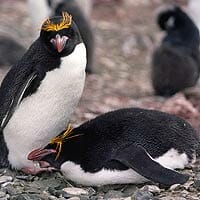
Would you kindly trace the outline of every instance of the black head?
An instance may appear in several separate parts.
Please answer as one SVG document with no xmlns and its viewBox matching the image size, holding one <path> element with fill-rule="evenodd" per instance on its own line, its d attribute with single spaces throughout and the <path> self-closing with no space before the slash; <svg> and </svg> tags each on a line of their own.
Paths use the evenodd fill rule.
<svg viewBox="0 0 200 200">
<path fill-rule="evenodd" d="M 57 16 L 49 18 L 44 22 L 41 28 L 40 37 L 41 40 L 45 46 L 45 47 L 51 54 L 62 57 L 62 56 L 66 56 L 72 53 L 77 44 L 81 43 L 82 41 L 79 31 L 76 25 L 72 20 L 72 16 L 65 12 L 64 13 L 63 11 L 62 16 Z"/>
<path fill-rule="evenodd" d="M 166 30 L 185 28 L 194 26 L 194 24 L 193 22 L 187 14 L 179 7 L 175 5 L 172 5 L 167 7 L 159 13 L 157 18 L 157 22 L 161 29 Z"/>
</svg>

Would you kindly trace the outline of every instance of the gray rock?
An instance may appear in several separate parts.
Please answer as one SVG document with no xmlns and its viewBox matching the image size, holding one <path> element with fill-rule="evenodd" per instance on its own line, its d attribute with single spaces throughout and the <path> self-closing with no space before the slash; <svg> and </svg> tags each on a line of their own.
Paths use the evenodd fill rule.
<svg viewBox="0 0 200 200">
<path fill-rule="evenodd" d="M 182 188 L 182 185 L 178 184 L 176 184 L 172 185 L 169 189 L 170 191 L 174 191 L 178 190 Z"/>
<path fill-rule="evenodd" d="M 99 195 L 95 196 L 90 197 L 90 200 L 103 200 L 105 198 L 103 196 Z"/>
<path fill-rule="evenodd" d="M 46 200 L 46 199 L 41 197 L 41 196 L 32 195 L 24 194 L 19 194 L 21 195 L 17 195 L 10 198 L 10 200 Z"/>
<path fill-rule="evenodd" d="M 109 200 L 132 200 L 132 198 L 130 197 L 127 197 L 123 198 L 109 198 Z"/>
<path fill-rule="evenodd" d="M 146 190 L 137 190 L 136 192 L 132 197 L 133 200 L 155 200 L 155 198 L 154 198 L 152 193 Z"/>
<path fill-rule="evenodd" d="M 73 197 L 71 198 L 67 199 L 69 200 L 80 200 L 80 198 L 78 197 Z"/>
<path fill-rule="evenodd" d="M 17 188 L 16 186 L 12 185 L 8 185 L 5 189 L 4 187 L 4 191 L 10 195 L 13 196 L 11 195 L 15 196 L 13 195 L 21 194 L 23 192 L 23 188 Z"/>
<path fill-rule="evenodd" d="M 55 197 L 59 197 L 58 198 L 62 196 L 60 195 L 64 195 L 60 193 L 60 191 L 55 189 L 51 187 L 50 186 L 47 190 L 49 193 Z M 72 196 L 70 195 L 69 195 L 63 191 L 61 191 L 69 196 L 67 196 L 68 198 Z"/>
<path fill-rule="evenodd" d="M 19 175 L 15 177 L 20 180 L 31 181 L 34 179 L 34 176 L 28 175 Z"/>
<path fill-rule="evenodd" d="M 58 198 L 54 196 L 50 195 L 49 197 L 48 195 L 48 200 L 58 200 Z"/>
<path fill-rule="evenodd" d="M 121 198 L 125 196 L 124 195 L 121 191 L 111 190 L 107 192 L 104 196 L 105 199 Z"/>
<path fill-rule="evenodd" d="M 8 176 L 2 175 L 4 176 L 0 176 L 0 184 L 7 183 L 5 182 L 10 182 L 14 179 L 12 178 L 14 177 Z"/>
<path fill-rule="evenodd" d="M 71 187 L 67 187 L 69 188 L 63 188 L 62 190 L 67 193 L 73 195 L 78 195 L 76 196 L 81 195 L 89 195 L 89 192 L 88 191 L 81 188 Z"/>
<path fill-rule="evenodd" d="M 59 179 L 57 180 L 53 178 L 48 178 L 50 179 L 46 179 L 35 181 L 31 183 L 30 182 L 30 187 L 37 188 L 41 190 L 44 190 L 49 187 L 57 189 L 59 189 L 62 183 Z"/>
<path fill-rule="evenodd" d="M 70 198 L 74 196 L 75 195 L 69 194 L 66 192 L 62 190 L 58 190 L 56 191 L 55 192 L 55 196 L 58 197 Z"/>
<path fill-rule="evenodd" d="M 197 173 L 194 178 L 194 187 L 200 189 L 200 173 Z"/>
<path fill-rule="evenodd" d="M 2 168 L 0 170 L 0 175 L 2 175 L 6 173 L 6 169 Z"/>
<path fill-rule="evenodd" d="M 154 185 L 148 185 L 144 186 L 141 190 L 145 190 L 150 192 L 154 194 L 160 194 L 161 190 L 158 186 Z"/>
<path fill-rule="evenodd" d="M 87 190 L 89 194 L 89 196 L 95 195 L 96 193 L 95 189 L 91 187 L 90 187 L 88 188 L 87 189 Z"/>
<path fill-rule="evenodd" d="M 97 192 L 101 192 L 106 193 L 111 190 L 124 190 L 122 189 L 126 187 L 126 185 L 123 185 L 117 184 L 115 185 L 106 185 L 98 187 L 96 189 Z"/>
<path fill-rule="evenodd" d="M 194 181 L 188 181 L 183 185 L 184 189 L 185 189 L 189 191 L 190 189 L 190 187 L 191 189 L 194 183 Z"/>
<path fill-rule="evenodd" d="M 10 196 L 8 194 L 4 197 L 0 198 L 0 200 L 10 200 Z"/>
<path fill-rule="evenodd" d="M 2 191 L 0 191 L 0 198 L 7 196 L 6 195 L 6 193 Z"/>
<path fill-rule="evenodd" d="M 81 195 L 80 197 L 79 195 L 80 200 L 90 200 L 90 197 L 85 195 Z"/>
<path fill-rule="evenodd" d="M 163 198 L 159 198 L 159 200 L 188 200 L 186 198 L 182 197 L 161 197 Z M 193 199 L 188 199 L 191 200 Z"/>
<path fill-rule="evenodd" d="M 132 196 L 138 189 L 139 188 L 135 185 L 126 185 L 128 186 L 124 187 L 122 191 L 125 195 L 126 196 Z"/>
</svg>

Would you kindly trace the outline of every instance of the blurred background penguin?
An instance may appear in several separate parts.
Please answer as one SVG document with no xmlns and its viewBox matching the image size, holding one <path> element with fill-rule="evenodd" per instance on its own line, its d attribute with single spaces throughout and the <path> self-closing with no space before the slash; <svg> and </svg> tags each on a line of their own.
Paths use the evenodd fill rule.
<svg viewBox="0 0 200 200">
<path fill-rule="evenodd" d="M 172 95 L 188 87 L 191 87 L 195 85 L 199 77 L 200 65 L 200 54 L 199 49 L 200 41 L 200 37 L 198 28 L 192 20 L 180 7 L 176 6 L 170 6 L 159 12 L 157 19 L 157 23 L 161 30 L 165 31 L 165 35 L 161 42 L 160 46 L 156 49 L 152 57 L 152 82 L 154 90 L 157 95 L 168 96 Z"/>
</svg>

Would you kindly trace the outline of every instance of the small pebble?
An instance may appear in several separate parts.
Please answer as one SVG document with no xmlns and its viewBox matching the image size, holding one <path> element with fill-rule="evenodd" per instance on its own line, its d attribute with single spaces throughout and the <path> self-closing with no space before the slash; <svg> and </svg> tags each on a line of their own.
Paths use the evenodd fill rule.
<svg viewBox="0 0 200 200">
<path fill-rule="evenodd" d="M 7 196 L 6 195 L 6 193 L 1 191 L 0 192 L 0 198 Z"/>
<path fill-rule="evenodd" d="M 182 185 L 181 187 L 181 184 L 176 184 L 172 185 L 169 189 L 171 191 L 173 191 L 181 189 Z"/>
<path fill-rule="evenodd" d="M 148 185 L 144 186 L 141 190 L 146 190 L 154 194 L 160 194 L 161 191 L 160 188 L 155 185 Z"/>
<path fill-rule="evenodd" d="M 88 191 L 85 190 L 81 188 L 69 187 L 67 188 L 63 188 L 62 190 L 67 193 L 73 195 L 88 195 L 89 194 Z"/>
<path fill-rule="evenodd" d="M 122 192 L 127 196 L 131 196 L 135 193 L 138 188 L 136 185 L 128 185 L 124 188 L 123 188 Z"/>
<path fill-rule="evenodd" d="M 10 196 L 9 195 L 5 195 L 7 196 L 0 198 L 0 200 L 10 200 Z"/>
<path fill-rule="evenodd" d="M 80 200 L 80 198 L 78 197 L 72 197 L 67 200 Z"/>
<path fill-rule="evenodd" d="M 133 196 L 132 194 L 132 199 L 135 200 L 155 200 L 155 197 L 154 199 L 153 194 L 148 191 L 142 190 L 137 190 L 135 194 Z"/>
<path fill-rule="evenodd" d="M 57 200 L 57 197 L 50 195 L 49 197 L 48 195 L 48 200 Z"/>
<path fill-rule="evenodd" d="M 200 188 L 200 173 L 197 173 L 194 178 L 194 187 L 199 188 Z"/>
<path fill-rule="evenodd" d="M 34 179 L 34 176 L 30 176 L 30 175 L 27 176 L 23 175 L 19 175 L 21 176 L 16 176 L 16 178 L 20 180 L 31 181 Z"/>
<path fill-rule="evenodd" d="M 188 190 L 193 186 L 194 182 L 195 181 L 188 181 L 183 185 L 186 190 Z"/>
<path fill-rule="evenodd" d="M 107 192 L 104 196 L 105 199 L 115 199 L 113 198 L 117 199 L 115 198 L 120 198 L 124 197 L 124 195 L 121 191 L 111 190 Z"/>
<path fill-rule="evenodd" d="M 12 181 L 14 179 L 10 176 L 0 176 L 0 184 L 1 184 Z"/>
</svg>

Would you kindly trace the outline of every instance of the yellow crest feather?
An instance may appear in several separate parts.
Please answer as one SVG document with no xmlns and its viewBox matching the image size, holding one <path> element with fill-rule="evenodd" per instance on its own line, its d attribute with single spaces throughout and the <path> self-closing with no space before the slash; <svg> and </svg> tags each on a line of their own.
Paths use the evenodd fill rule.
<svg viewBox="0 0 200 200">
<path fill-rule="evenodd" d="M 43 24 L 41 29 L 45 31 L 57 31 L 61 30 L 65 28 L 69 28 L 71 26 L 72 22 L 72 16 L 70 15 L 66 12 L 62 12 L 62 21 L 60 23 L 56 24 L 52 23 L 50 19 L 48 18 Z"/>
<path fill-rule="evenodd" d="M 64 142 L 67 140 L 77 137 L 81 135 L 84 135 L 82 134 L 70 135 L 73 133 L 73 129 L 71 125 L 72 124 L 69 124 L 65 132 L 61 135 L 57 136 L 50 141 L 50 144 L 54 144 L 58 145 L 56 147 L 57 154 L 55 160 L 56 160 L 59 158 L 62 148 L 63 141 Z"/>
</svg>

